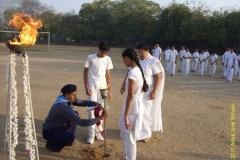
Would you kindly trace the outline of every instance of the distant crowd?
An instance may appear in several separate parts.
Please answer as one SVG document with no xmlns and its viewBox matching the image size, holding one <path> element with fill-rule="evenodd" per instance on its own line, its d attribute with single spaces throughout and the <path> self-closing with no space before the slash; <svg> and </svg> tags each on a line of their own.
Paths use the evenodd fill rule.
<svg viewBox="0 0 240 160">
<path fill-rule="evenodd" d="M 218 59 L 218 55 L 214 50 L 210 56 L 210 54 L 207 49 L 202 49 L 199 54 L 199 49 L 195 49 L 195 53 L 191 54 L 188 47 L 182 46 L 180 51 L 178 52 L 175 48 L 175 46 L 169 47 L 168 46 L 163 55 L 162 50 L 159 45 L 160 44 L 155 44 L 154 48 L 152 51 L 152 55 L 157 58 L 161 61 L 161 57 L 163 56 L 164 66 L 165 71 L 168 72 L 170 76 L 175 76 L 175 72 L 177 63 L 178 63 L 177 70 L 178 68 L 178 72 L 181 72 L 183 76 L 187 76 L 191 72 L 198 72 L 198 75 L 201 76 L 207 71 L 208 65 L 210 66 L 209 69 L 208 75 L 212 77 L 215 73 L 217 68 Z M 226 82 L 232 82 L 233 76 L 234 76 L 238 74 L 238 79 L 240 82 L 240 55 L 235 53 L 233 47 L 227 47 L 225 52 L 222 56 L 221 60 L 220 60 L 222 64 L 222 78 L 226 78 Z M 192 66 L 190 66 L 190 60 L 192 57 Z"/>
</svg>

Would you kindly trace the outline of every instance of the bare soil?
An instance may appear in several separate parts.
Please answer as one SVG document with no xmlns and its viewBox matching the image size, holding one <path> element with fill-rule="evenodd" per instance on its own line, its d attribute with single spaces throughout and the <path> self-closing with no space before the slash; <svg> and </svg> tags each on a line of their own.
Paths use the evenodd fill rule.
<svg viewBox="0 0 240 160">
<path fill-rule="evenodd" d="M 233 81 L 228 84 L 221 76 L 221 64 L 218 62 L 217 73 L 211 77 L 205 72 L 205 76 L 198 76 L 197 73 L 191 73 L 187 76 L 182 76 L 178 71 L 175 77 L 166 75 L 164 94 L 162 105 L 163 123 L 163 133 L 158 132 L 154 132 L 151 140 L 147 143 L 137 142 L 137 160 L 225 160 L 230 159 L 230 148 L 234 148 L 238 160 L 240 155 L 239 139 L 240 131 L 240 108 L 240 82 L 235 75 Z M 42 51 L 47 46 L 34 46 L 27 51 L 30 63 L 31 85 L 32 100 L 38 144 L 39 154 L 41 160 L 51 160 L 100 159 L 119 160 L 124 159 L 122 145 L 120 137 L 120 130 L 118 123 L 124 99 L 119 90 L 127 70 L 122 61 L 121 52 L 125 49 L 119 48 L 112 48 L 109 54 L 113 62 L 114 68 L 111 72 L 113 97 L 113 101 L 107 101 L 107 104 L 111 107 L 109 111 L 109 117 L 106 121 L 107 131 L 107 153 L 111 156 L 103 158 L 104 150 L 104 143 L 101 141 L 95 141 L 93 145 L 86 144 L 87 134 L 87 127 L 77 127 L 75 143 L 70 147 L 66 147 L 59 153 L 53 153 L 44 147 L 46 142 L 41 136 L 42 126 L 51 106 L 60 92 L 61 87 L 68 83 L 75 83 L 78 87 L 78 98 L 83 99 L 87 98 L 83 84 L 83 66 L 88 55 L 97 52 L 97 47 L 67 46 L 56 45 L 51 47 L 51 52 Z M 3 159 L 3 152 L 7 105 L 7 90 L 6 71 L 8 60 L 9 51 L 4 44 L 0 44 L 0 87 L 1 91 L 0 102 L 0 159 Z M 17 78 L 19 118 L 19 143 L 15 150 L 17 154 L 16 159 L 21 160 L 29 159 L 28 155 L 25 151 L 24 143 L 24 111 L 23 82 L 22 55 L 16 56 L 17 66 Z M 235 105 L 236 121 L 235 146 L 231 146 L 231 128 L 231 105 Z M 87 114 L 84 107 L 75 107 L 82 118 L 87 118 Z"/>
</svg>

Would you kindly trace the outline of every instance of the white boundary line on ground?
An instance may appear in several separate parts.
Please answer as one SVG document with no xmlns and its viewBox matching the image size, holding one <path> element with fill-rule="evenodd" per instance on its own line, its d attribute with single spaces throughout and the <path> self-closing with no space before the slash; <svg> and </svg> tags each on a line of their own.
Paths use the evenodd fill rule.
<svg viewBox="0 0 240 160">
<path fill-rule="evenodd" d="M 203 85 L 189 86 L 179 86 L 179 88 L 189 88 L 187 87 L 191 88 L 198 87 L 202 87 L 207 86 L 205 87 L 214 86 L 236 86 L 240 85 L 240 84 L 229 84 L 225 85 Z"/>
<path fill-rule="evenodd" d="M 188 82 L 175 82 L 178 83 L 220 83 L 218 82 L 222 83 L 225 83 L 225 81 L 192 81 Z"/>
<path fill-rule="evenodd" d="M 204 92 L 215 91 L 219 92 L 217 91 L 227 91 L 236 90 L 240 90 L 240 88 L 237 88 L 233 89 L 223 89 L 209 90 L 196 90 L 181 92 L 174 92 L 177 94 L 189 92 L 197 93 L 198 92 Z"/>
</svg>

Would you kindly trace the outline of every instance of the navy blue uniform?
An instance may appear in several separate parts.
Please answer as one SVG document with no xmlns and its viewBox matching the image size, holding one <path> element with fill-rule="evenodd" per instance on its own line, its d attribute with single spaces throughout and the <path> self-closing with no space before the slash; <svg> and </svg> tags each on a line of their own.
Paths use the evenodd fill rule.
<svg viewBox="0 0 240 160">
<path fill-rule="evenodd" d="M 98 117 L 91 119 L 82 119 L 79 115 L 74 109 L 73 105 L 78 106 L 96 106 L 99 104 L 96 102 L 90 101 L 77 99 L 72 103 L 67 100 L 63 95 L 59 95 L 56 101 L 51 108 L 47 117 L 46 118 L 44 123 L 42 127 L 43 127 L 42 134 L 44 139 L 48 140 L 47 141 L 46 147 L 50 149 L 55 152 L 56 152 L 60 151 L 63 147 L 69 145 L 74 141 L 75 137 L 76 125 L 85 126 L 90 126 L 100 121 L 100 117 Z"/>
</svg>

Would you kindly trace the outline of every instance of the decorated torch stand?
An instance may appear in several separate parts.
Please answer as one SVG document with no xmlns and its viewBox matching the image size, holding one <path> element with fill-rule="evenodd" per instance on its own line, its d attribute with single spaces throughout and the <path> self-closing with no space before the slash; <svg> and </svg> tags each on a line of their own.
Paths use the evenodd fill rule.
<svg viewBox="0 0 240 160">
<path fill-rule="evenodd" d="M 31 95 L 30 84 L 29 64 L 28 60 L 28 56 L 25 50 L 28 46 L 23 46 L 11 45 L 8 43 L 6 43 L 10 50 L 9 61 L 7 67 L 8 92 L 7 108 L 6 123 L 5 133 L 4 146 L 4 160 L 9 156 L 9 160 L 15 160 L 16 155 L 15 148 L 18 143 L 18 120 L 17 113 L 18 115 L 17 97 L 18 99 L 17 91 L 16 70 L 16 63 L 15 59 L 17 54 L 23 55 L 23 84 L 24 88 L 25 108 L 25 116 L 24 120 L 25 126 L 24 133 L 25 131 L 25 150 L 29 155 L 31 160 L 35 160 L 35 159 L 39 160 L 37 141 L 35 127 L 33 112 Z"/>
<path fill-rule="evenodd" d="M 104 99 L 104 110 L 108 110 L 107 109 L 105 101 L 107 97 L 108 88 L 107 90 L 107 88 L 105 89 L 100 89 L 100 91 L 102 99 Z M 104 121 L 104 130 L 105 128 L 104 137 L 104 157 L 108 157 L 109 156 L 106 152 L 106 131 L 107 133 L 106 128 L 106 118 Z"/>
</svg>

